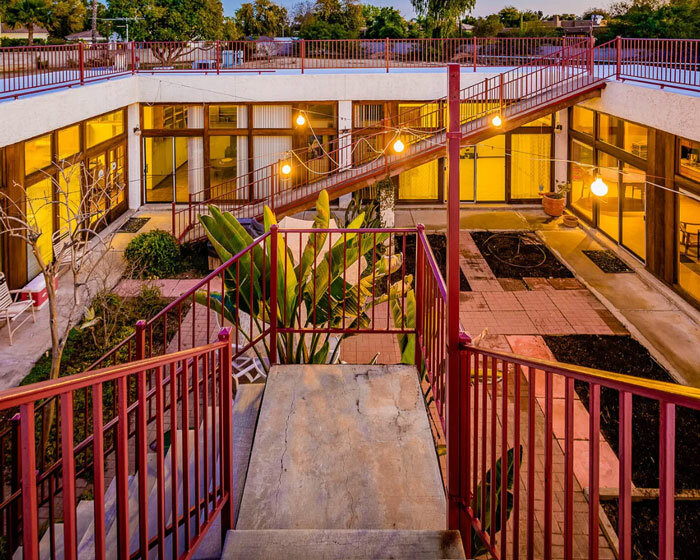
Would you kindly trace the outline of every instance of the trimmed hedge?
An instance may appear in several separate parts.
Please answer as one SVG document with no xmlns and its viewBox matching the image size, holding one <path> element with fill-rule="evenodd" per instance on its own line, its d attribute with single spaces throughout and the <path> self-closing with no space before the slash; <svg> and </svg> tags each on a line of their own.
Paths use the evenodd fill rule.
<svg viewBox="0 0 700 560">
<path fill-rule="evenodd" d="M 181 270 L 181 257 L 180 248 L 175 238 L 168 232 L 157 229 L 137 235 L 127 246 L 124 254 L 127 264 L 130 268 L 133 275 L 145 278 L 167 278 L 175 275 Z"/>
</svg>

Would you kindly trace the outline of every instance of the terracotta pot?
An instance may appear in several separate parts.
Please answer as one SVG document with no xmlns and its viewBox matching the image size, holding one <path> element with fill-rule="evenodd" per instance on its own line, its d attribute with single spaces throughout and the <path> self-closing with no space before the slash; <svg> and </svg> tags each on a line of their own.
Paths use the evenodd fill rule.
<svg viewBox="0 0 700 560">
<path fill-rule="evenodd" d="M 542 198 L 542 203 L 545 213 L 551 216 L 556 217 L 561 216 L 564 211 L 566 201 L 566 197 L 558 198 L 553 198 L 545 194 Z"/>
</svg>

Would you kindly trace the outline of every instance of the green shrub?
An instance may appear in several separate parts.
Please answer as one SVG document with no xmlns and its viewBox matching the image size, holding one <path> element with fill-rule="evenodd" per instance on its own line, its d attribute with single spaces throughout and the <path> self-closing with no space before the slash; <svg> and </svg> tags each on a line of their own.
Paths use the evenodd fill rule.
<svg viewBox="0 0 700 560">
<path fill-rule="evenodd" d="M 125 251 L 125 259 L 133 274 L 140 277 L 163 278 L 174 276 L 180 270 L 181 258 L 179 245 L 171 234 L 162 230 L 154 230 L 140 234 L 129 243 Z"/>
</svg>

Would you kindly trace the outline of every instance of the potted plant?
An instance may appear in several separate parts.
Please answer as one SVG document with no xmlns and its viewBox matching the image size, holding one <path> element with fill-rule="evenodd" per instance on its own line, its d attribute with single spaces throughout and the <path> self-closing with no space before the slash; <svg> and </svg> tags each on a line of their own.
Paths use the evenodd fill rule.
<svg viewBox="0 0 700 560">
<path fill-rule="evenodd" d="M 568 183 L 557 183 L 557 184 L 554 190 L 547 192 L 540 192 L 543 208 L 546 214 L 554 217 L 558 217 L 562 215 L 566 204 L 566 193 L 571 190 L 571 185 Z"/>
</svg>

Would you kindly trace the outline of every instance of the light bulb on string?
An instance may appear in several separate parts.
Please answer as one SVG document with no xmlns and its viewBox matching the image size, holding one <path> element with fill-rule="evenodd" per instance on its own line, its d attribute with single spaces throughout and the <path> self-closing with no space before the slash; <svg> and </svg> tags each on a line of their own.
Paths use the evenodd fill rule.
<svg viewBox="0 0 700 560">
<path fill-rule="evenodd" d="M 292 168 L 291 164 L 286 162 L 281 165 L 280 171 L 281 169 L 281 174 L 287 176 L 291 174 Z"/>
<path fill-rule="evenodd" d="M 405 148 L 405 146 L 403 142 L 399 139 L 398 139 L 394 142 L 393 146 L 393 150 L 397 153 L 402 153 Z"/>
<path fill-rule="evenodd" d="M 591 185 L 591 192 L 595 195 L 601 197 L 607 195 L 608 191 L 608 187 L 606 183 L 598 176 Z"/>
<path fill-rule="evenodd" d="M 497 115 L 493 117 L 492 121 L 492 125 L 495 127 L 499 127 L 501 126 L 503 122 L 501 116 L 499 115 Z"/>
<path fill-rule="evenodd" d="M 297 116 L 295 121 L 298 126 L 304 126 L 306 123 L 306 119 L 304 115 L 300 112 Z"/>
</svg>

